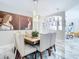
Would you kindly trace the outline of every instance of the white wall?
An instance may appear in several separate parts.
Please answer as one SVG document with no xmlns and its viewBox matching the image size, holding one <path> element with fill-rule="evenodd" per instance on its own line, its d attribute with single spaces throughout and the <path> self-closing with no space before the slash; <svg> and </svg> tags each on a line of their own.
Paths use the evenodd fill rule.
<svg viewBox="0 0 79 59">
<path fill-rule="evenodd" d="M 74 31 L 79 31 L 79 5 L 77 5 L 71 9 L 67 11 L 66 12 L 66 25 L 71 24 L 69 23 L 74 22 Z"/>
<path fill-rule="evenodd" d="M 18 2 L 18 0 L 10 0 L 6 1 L 4 0 L 0 0 L 0 11 L 4 11 L 17 14 L 28 16 L 32 16 L 32 11 L 31 13 L 32 7 L 30 6 L 34 4 L 31 2 L 30 2 L 31 0 L 28 1 L 28 2 L 24 1 L 23 0 Z M 29 2 L 32 3 L 28 6 Z M 22 2 L 24 3 L 21 3 Z"/>
</svg>

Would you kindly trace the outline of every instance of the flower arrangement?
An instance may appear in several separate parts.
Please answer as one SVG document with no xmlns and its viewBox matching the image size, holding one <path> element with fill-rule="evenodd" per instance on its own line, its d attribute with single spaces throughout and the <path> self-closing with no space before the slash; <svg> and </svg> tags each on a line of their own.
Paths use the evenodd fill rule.
<svg viewBox="0 0 79 59">
<path fill-rule="evenodd" d="M 38 37 L 39 32 L 36 31 L 32 31 L 32 37 Z"/>
</svg>

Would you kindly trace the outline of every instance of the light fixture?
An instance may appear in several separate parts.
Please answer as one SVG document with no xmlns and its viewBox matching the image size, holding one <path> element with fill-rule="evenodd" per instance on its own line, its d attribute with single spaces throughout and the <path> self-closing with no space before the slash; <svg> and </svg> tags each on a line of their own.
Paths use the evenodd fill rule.
<svg viewBox="0 0 79 59">
<path fill-rule="evenodd" d="M 33 0 L 34 3 L 33 8 L 33 20 L 37 20 L 38 18 L 38 0 Z"/>
<path fill-rule="evenodd" d="M 33 29 L 34 31 L 38 31 L 38 0 L 33 0 L 33 16 L 32 14 L 33 18 Z"/>
<path fill-rule="evenodd" d="M 37 4 L 38 0 L 33 0 L 35 4 L 36 2 Z"/>
</svg>

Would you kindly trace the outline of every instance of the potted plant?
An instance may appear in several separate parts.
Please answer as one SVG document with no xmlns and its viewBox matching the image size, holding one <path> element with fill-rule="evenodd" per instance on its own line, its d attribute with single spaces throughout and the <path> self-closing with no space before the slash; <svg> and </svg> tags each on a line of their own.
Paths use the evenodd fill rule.
<svg viewBox="0 0 79 59">
<path fill-rule="evenodd" d="M 34 37 L 38 37 L 38 33 L 39 34 L 37 31 L 33 31 L 32 34 L 33 39 Z"/>
</svg>

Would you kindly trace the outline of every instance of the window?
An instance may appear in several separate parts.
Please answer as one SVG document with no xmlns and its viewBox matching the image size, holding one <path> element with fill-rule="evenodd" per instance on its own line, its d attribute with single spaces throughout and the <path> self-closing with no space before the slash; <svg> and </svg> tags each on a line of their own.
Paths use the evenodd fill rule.
<svg viewBox="0 0 79 59">
<path fill-rule="evenodd" d="M 58 23 L 57 21 L 58 26 L 58 30 L 62 30 L 62 18 L 63 17 L 59 16 L 57 18 Z"/>
<path fill-rule="evenodd" d="M 49 16 L 51 17 L 47 17 L 43 20 L 42 27 L 44 31 L 45 31 L 58 30 L 62 30 L 62 17 L 60 16 Z"/>
</svg>

